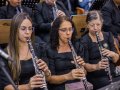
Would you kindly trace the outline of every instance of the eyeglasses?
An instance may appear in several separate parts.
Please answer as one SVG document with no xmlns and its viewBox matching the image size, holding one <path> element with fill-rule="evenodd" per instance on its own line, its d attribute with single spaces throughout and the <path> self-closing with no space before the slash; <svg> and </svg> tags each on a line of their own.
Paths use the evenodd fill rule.
<svg viewBox="0 0 120 90">
<path fill-rule="evenodd" d="M 30 31 L 34 31 L 34 27 L 30 26 L 28 27 L 24 26 L 20 26 L 19 29 L 23 31 L 29 30 Z"/>
<path fill-rule="evenodd" d="M 64 28 L 58 29 L 61 31 L 65 33 L 69 31 L 69 32 L 73 32 L 75 30 L 71 27 L 69 28 Z"/>
</svg>

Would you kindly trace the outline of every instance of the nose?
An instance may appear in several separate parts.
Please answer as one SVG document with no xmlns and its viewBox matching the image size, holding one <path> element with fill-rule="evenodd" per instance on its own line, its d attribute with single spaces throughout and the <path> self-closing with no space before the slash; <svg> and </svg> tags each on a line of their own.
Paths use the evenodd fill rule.
<svg viewBox="0 0 120 90">
<path fill-rule="evenodd" d="M 94 29 L 96 30 L 97 29 L 97 25 L 94 25 Z"/>
<path fill-rule="evenodd" d="M 70 30 L 67 30 L 66 34 L 67 33 L 68 36 L 70 34 Z"/>
<path fill-rule="evenodd" d="M 27 27 L 26 32 L 27 34 L 31 32 L 30 31 Z"/>
</svg>

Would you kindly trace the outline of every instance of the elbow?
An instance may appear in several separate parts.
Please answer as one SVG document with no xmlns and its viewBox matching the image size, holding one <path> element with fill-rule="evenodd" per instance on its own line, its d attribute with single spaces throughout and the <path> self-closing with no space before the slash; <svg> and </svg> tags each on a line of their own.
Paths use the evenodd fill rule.
<svg viewBox="0 0 120 90">
<path fill-rule="evenodd" d="M 14 87 L 12 85 L 8 85 L 4 87 L 4 90 L 14 90 Z"/>
</svg>

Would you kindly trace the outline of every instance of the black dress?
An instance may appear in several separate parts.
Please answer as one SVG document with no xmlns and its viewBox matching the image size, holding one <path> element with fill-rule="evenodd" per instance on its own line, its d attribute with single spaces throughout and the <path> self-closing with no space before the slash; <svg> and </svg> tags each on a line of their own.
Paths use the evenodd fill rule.
<svg viewBox="0 0 120 90">
<path fill-rule="evenodd" d="M 31 77 L 35 75 L 35 71 L 32 60 L 31 58 L 27 60 L 20 60 L 21 68 L 21 72 L 19 78 L 19 85 L 24 84 L 28 84 Z M 44 45 L 45 47 L 44 43 L 42 46 L 42 42 L 40 46 L 37 42 L 34 46 L 34 49 L 36 54 L 38 58 L 45 60 L 46 63 L 47 61 L 45 52 L 44 48 L 45 49 Z M 11 84 L 9 80 L 7 78 L 2 70 L 0 68 L 0 90 L 4 90 L 4 87 L 10 84 Z M 5 65 L 4 66 L 8 73 L 11 75 L 10 69 L 8 65 L 8 61 L 3 59 L 0 61 L 3 61 Z M 39 88 L 40 89 L 34 89 L 37 90 L 43 90 Z M 15 83 L 17 82 L 15 81 L 14 81 Z"/>
<path fill-rule="evenodd" d="M 85 45 L 88 50 L 89 51 L 87 51 L 89 55 L 88 56 L 88 60 L 85 62 L 92 64 L 96 64 L 101 60 L 101 56 L 99 51 L 98 44 L 96 42 L 92 42 L 92 41 L 88 34 L 84 36 L 81 40 Z M 106 71 L 105 73 L 105 70 L 98 70 L 100 71 L 96 71 L 90 72 L 88 73 L 87 76 L 88 81 L 92 83 L 94 87 L 95 90 L 109 84 L 110 82 Z M 116 52 L 116 51 L 113 38 L 112 34 L 107 32 L 103 32 L 104 40 L 102 41 L 101 42 L 103 46 L 104 47 L 112 51 Z M 114 77 L 115 73 L 114 70 L 115 72 L 115 66 L 113 62 L 111 61 L 113 60 L 108 61 L 110 62 L 110 67 L 112 76 Z M 107 44 L 107 47 L 105 47 L 105 44 Z"/>
<path fill-rule="evenodd" d="M 68 73 L 73 69 L 75 69 L 75 65 L 72 63 L 70 62 L 73 61 L 72 53 L 71 52 L 57 53 L 59 52 L 50 48 L 47 53 L 47 56 L 49 60 L 49 67 L 51 71 L 52 75 L 62 75 Z M 68 83 L 78 81 L 76 80 L 72 81 L 68 81 L 64 83 L 58 85 L 52 84 L 49 85 L 49 90 L 65 90 L 65 84 Z M 78 55 L 79 55 L 84 58 L 85 54 L 84 56 L 84 50 L 83 46 L 79 43 L 78 43 L 74 46 L 78 48 L 77 49 L 75 48 L 76 51 Z"/>
</svg>

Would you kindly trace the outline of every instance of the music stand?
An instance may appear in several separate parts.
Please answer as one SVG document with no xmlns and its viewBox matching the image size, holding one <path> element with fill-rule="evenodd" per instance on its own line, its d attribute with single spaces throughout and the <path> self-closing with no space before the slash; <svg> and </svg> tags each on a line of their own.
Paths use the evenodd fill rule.
<svg viewBox="0 0 120 90">
<path fill-rule="evenodd" d="M 33 9 L 34 11 L 35 4 L 40 2 L 40 0 L 23 0 L 22 3 L 22 5 L 26 6 Z"/>
<path fill-rule="evenodd" d="M 8 43 L 9 36 L 10 30 L 11 19 L 0 19 L 0 44 Z"/>
<path fill-rule="evenodd" d="M 108 0 L 95 0 L 92 4 L 89 10 L 89 11 L 94 10 L 100 10 L 103 6 Z"/>
</svg>

